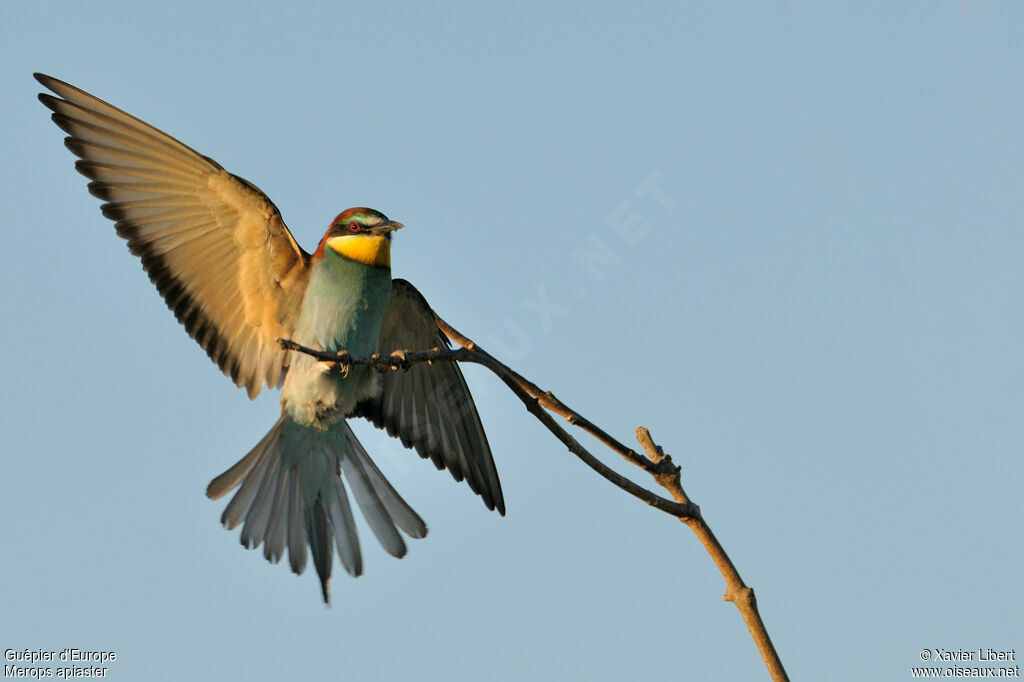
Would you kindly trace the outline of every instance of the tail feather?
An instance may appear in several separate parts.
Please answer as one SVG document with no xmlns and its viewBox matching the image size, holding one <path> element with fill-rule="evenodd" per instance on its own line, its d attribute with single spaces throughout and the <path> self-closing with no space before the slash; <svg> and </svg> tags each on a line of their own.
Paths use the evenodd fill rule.
<svg viewBox="0 0 1024 682">
<path fill-rule="evenodd" d="M 398 494 L 372 461 L 345 421 L 326 431 L 300 426 L 284 414 L 266 436 L 241 460 L 210 483 L 206 493 L 212 500 L 238 488 L 221 517 L 222 525 L 231 530 L 244 522 L 240 536 L 241 543 L 251 550 L 264 543 L 264 557 L 276 564 L 287 550 L 291 569 L 299 575 L 305 570 L 310 547 L 325 602 L 329 601 L 328 583 L 332 570 L 332 554 L 336 549 L 342 566 L 355 577 L 362 573 L 362 557 L 354 518 L 343 477 L 369 525 L 385 550 L 396 557 L 405 555 L 406 546 L 399 529 L 415 539 L 426 536 L 425 523 Z"/>
<path fill-rule="evenodd" d="M 427 533 L 426 525 L 416 512 L 406 503 L 380 471 L 352 433 L 351 439 L 363 465 L 363 469 L 372 486 L 389 515 L 396 525 L 409 536 L 415 539 L 423 539 Z"/>
<path fill-rule="evenodd" d="M 321 499 L 317 499 L 313 506 L 305 506 L 305 520 L 307 533 L 314 564 L 318 574 L 321 578 L 321 586 L 324 602 L 329 604 L 329 594 L 328 581 L 325 577 L 330 577 L 332 569 L 332 535 L 329 522 Z"/>
<path fill-rule="evenodd" d="M 304 572 L 307 560 L 307 552 L 306 548 L 307 542 L 306 527 L 304 515 L 304 507 L 299 476 L 293 476 L 290 481 L 290 490 L 288 510 L 288 551 L 290 567 L 294 573 L 299 574 Z"/>
<path fill-rule="evenodd" d="M 354 577 L 361 575 L 362 571 L 362 558 L 354 519 L 346 491 L 339 476 L 334 481 L 335 495 L 329 508 L 332 526 L 335 536 L 335 542 L 341 563 L 348 573 Z"/>
<path fill-rule="evenodd" d="M 256 461 L 265 453 L 265 447 L 267 443 L 275 438 L 275 432 L 273 428 L 249 453 L 226 471 L 211 481 L 207 489 L 207 496 L 211 499 L 218 499 L 237 486 L 255 465 Z"/>
<path fill-rule="evenodd" d="M 255 495 L 255 500 L 248 511 L 240 536 L 240 543 L 248 549 L 256 548 L 266 537 L 271 518 L 274 502 L 277 496 L 280 481 L 284 472 L 278 466 L 266 472 Z"/>
<path fill-rule="evenodd" d="M 282 473 L 274 499 L 269 525 L 266 532 L 264 544 L 264 557 L 272 563 L 278 563 L 284 554 L 287 534 L 287 515 L 284 511 L 288 508 L 289 500 L 289 488 L 292 472 L 286 469 Z"/>
<path fill-rule="evenodd" d="M 397 558 L 403 557 L 406 552 L 406 546 L 394 523 L 372 485 L 360 460 L 356 457 L 346 457 L 341 463 L 343 472 L 347 478 L 353 494 L 369 525 L 380 543 L 388 553 Z"/>
<path fill-rule="evenodd" d="M 258 490 L 273 458 L 269 448 L 265 442 L 261 442 L 254 450 L 259 456 L 250 461 L 248 470 L 239 470 L 238 480 L 242 481 L 240 489 L 226 507 L 221 517 L 221 522 L 227 529 L 232 529 L 238 526 L 248 513 Z M 238 485 L 237 481 L 229 488 L 223 488 L 223 481 L 220 481 L 221 485 L 215 486 L 218 482 L 216 478 L 208 487 L 207 494 L 212 499 L 216 499 Z"/>
</svg>

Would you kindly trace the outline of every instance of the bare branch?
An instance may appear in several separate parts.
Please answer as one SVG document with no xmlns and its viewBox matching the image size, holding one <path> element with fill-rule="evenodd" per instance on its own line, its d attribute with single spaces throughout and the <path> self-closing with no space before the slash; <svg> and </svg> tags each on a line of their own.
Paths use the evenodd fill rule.
<svg viewBox="0 0 1024 682">
<path fill-rule="evenodd" d="M 760 616 L 753 589 L 745 584 L 734 565 L 702 516 L 698 515 L 688 518 L 680 518 L 696 535 L 720 571 L 726 583 L 726 591 L 722 599 L 734 603 L 748 627 L 765 664 L 774 680 L 789 680 Z M 675 500 L 682 504 L 691 504 L 681 484 L 679 467 L 672 466 L 674 473 L 654 474 L 655 480 L 670 492 Z M 638 441 L 643 447 L 652 461 L 671 464 L 671 458 L 653 440 L 648 429 L 638 426 L 636 433 Z"/>
<path fill-rule="evenodd" d="M 366 357 L 354 357 L 344 350 L 334 353 L 308 348 L 289 340 L 280 339 L 279 343 L 286 349 L 301 352 L 327 362 L 338 363 L 342 368 L 355 365 L 367 366 L 379 372 L 406 369 L 412 364 L 420 362 L 469 362 L 485 366 L 501 378 L 521 400 L 529 411 L 557 437 L 569 450 L 597 472 L 615 485 L 648 504 L 679 518 L 686 518 L 700 512 L 695 505 L 680 504 L 652 493 L 607 466 L 587 450 L 561 427 L 541 406 L 541 401 L 527 391 L 515 380 L 516 374 L 488 354 L 468 349 L 433 349 L 429 351 L 396 351 L 387 357 L 376 354 Z"/>
<path fill-rule="evenodd" d="M 690 527 L 719 569 L 726 583 L 724 600 L 732 602 L 740 612 L 773 679 L 777 682 L 789 680 L 760 616 L 753 590 L 745 584 L 731 560 L 703 518 L 699 507 L 690 500 L 681 484 L 681 471 L 655 442 L 646 428 L 638 426 L 635 436 L 646 454 L 641 454 L 629 448 L 556 398 L 551 392 L 543 390 L 496 359 L 440 318 L 436 318 L 439 328 L 463 347 L 458 349 L 436 348 L 427 351 L 397 350 L 386 356 L 375 354 L 368 357 L 354 357 L 344 350 L 334 353 L 308 348 L 289 340 L 278 340 L 284 348 L 304 353 L 326 362 L 336 363 L 344 369 L 353 365 L 367 366 L 379 372 L 406 370 L 415 363 L 452 362 L 468 362 L 485 366 L 501 379 L 520 399 L 528 410 L 574 454 L 598 473 L 616 486 L 650 505 L 676 517 Z M 631 463 L 649 473 L 657 484 L 669 492 L 673 500 L 662 497 L 638 485 L 610 468 L 593 455 L 554 420 L 549 412 L 557 414 L 594 437 Z"/>
</svg>

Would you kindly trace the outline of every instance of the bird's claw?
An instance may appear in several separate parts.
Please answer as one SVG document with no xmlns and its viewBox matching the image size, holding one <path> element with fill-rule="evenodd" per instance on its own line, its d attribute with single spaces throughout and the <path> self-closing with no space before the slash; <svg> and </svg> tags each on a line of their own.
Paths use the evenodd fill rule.
<svg viewBox="0 0 1024 682">
<path fill-rule="evenodd" d="M 337 365 L 343 378 L 347 378 L 351 367 L 351 355 L 345 350 L 341 350 L 337 352 L 338 359 Z"/>
<path fill-rule="evenodd" d="M 404 350 L 394 350 L 389 357 L 389 361 L 392 369 L 395 370 L 402 369 L 407 371 L 411 365 Z"/>
</svg>

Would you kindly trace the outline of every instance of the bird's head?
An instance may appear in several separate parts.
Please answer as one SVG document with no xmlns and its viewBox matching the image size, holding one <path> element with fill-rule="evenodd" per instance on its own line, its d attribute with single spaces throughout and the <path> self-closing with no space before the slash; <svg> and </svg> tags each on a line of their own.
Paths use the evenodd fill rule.
<svg viewBox="0 0 1024 682">
<path fill-rule="evenodd" d="M 330 252 L 351 260 L 377 267 L 390 267 L 390 241 L 392 232 L 403 227 L 401 223 L 389 220 L 385 215 L 371 208 L 355 207 L 342 212 L 331 223 L 314 254 L 314 258 L 324 258 Z"/>
</svg>

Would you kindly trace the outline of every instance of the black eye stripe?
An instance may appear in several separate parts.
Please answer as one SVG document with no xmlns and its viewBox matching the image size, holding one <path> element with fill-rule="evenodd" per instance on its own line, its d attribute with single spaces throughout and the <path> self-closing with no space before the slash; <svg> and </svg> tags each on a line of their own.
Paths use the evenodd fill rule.
<svg viewBox="0 0 1024 682">
<path fill-rule="evenodd" d="M 356 230 L 351 230 L 352 221 L 347 221 L 347 222 L 336 224 L 332 226 L 331 231 L 332 236 L 343 236 L 352 235 L 361 232 L 365 229 L 362 225 L 358 225 Z"/>
<path fill-rule="evenodd" d="M 384 218 L 379 220 L 376 216 L 361 215 L 350 215 L 344 220 L 340 220 L 332 224 L 330 228 L 330 232 L 331 236 L 352 236 L 362 234 L 373 234 L 373 230 L 381 224 L 385 223 L 388 219 Z"/>
</svg>

